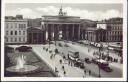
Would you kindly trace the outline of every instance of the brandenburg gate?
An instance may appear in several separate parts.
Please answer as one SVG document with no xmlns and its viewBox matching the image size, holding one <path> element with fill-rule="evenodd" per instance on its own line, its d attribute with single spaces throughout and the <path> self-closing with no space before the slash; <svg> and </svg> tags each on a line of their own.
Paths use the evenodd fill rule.
<svg viewBox="0 0 128 82">
<path fill-rule="evenodd" d="M 76 41 L 80 39 L 80 17 L 72 16 L 67 16 L 65 12 L 64 14 L 62 11 L 62 7 L 59 12 L 59 15 L 55 16 L 52 16 L 48 15 L 42 16 L 42 27 L 45 27 L 46 31 L 46 40 L 51 40 L 49 41 L 56 40 L 65 40 Z"/>
</svg>

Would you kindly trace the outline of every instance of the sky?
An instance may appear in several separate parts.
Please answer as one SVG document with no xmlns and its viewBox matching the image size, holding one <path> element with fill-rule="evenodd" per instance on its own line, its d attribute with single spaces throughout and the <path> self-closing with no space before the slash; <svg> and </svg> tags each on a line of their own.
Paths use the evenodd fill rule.
<svg viewBox="0 0 128 82">
<path fill-rule="evenodd" d="M 111 3 L 107 4 L 101 3 L 103 4 L 98 3 L 100 4 L 90 3 L 61 3 L 63 4 L 57 3 L 6 3 L 5 6 L 5 15 L 8 16 L 14 16 L 18 14 L 22 14 L 24 17 L 25 18 L 41 18 L 41 16 L 46 15 L 58 15 L 59 10 L 61 5 L 62 5 L 64 13 L 65 12 L 67 12 L 67 15 L 70 16 L 78 16 L 82 19 L 100 20 L 107 19 L 114 17 L 123 17 L 123 5 L 120 3 Z"/>
</svg>

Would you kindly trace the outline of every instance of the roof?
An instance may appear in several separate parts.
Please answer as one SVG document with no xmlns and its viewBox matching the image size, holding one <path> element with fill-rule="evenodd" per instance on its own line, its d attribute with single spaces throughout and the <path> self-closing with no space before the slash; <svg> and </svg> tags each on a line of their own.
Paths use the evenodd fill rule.
<svg viewBox="0 0 128 82">
<path fill-rule="evenodd" d="M 80 23 L 81 21 L 80 17 L 72 16 L 57 16 L 59 15 L 56 16 L 46 15 L 41 17 L 43 17 L 43 20 L 41 21 L 48 22 L 55 22 L 68 23 Z"/>
<path fill-rule="evenodd" d="M 56 17 L 69 18 L 79 18 L 81 17 L 75 16 L 65 16 L 53 15 L 44 15 L 41 17 Z"/>
<path fill-rule="evenodd" d="M 106 19 L 101 21 L 98 21 L 95 23 L 100 24 L 113 24 L 118 23 L 116 24 L 120 23 L 118 24 L 123 23 L 123 18 L 119 17 L 114 17 L 116 18 L 111 18 L 107 20 Z"/>
</svg>

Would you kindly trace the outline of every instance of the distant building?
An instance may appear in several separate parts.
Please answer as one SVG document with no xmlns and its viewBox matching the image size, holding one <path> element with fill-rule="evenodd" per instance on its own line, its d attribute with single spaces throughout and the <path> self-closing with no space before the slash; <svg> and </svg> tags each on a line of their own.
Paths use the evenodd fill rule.
<svg viewBox="0 0 128 82">
<path fill-rule="evenodd" d="M 123 40 L 123 18 L 112 18 L 108 20 L 98 21 L 96 23 L 96 27 L 90 27 L 84 26 L 86 27 L 84 32 L 85 32 L 84 36 L 85 34 L 85 40 L 87 40 L 95 42 L 122 42 Z"/>
<path fill-rule="evenodd" d="M 90 28 L 92 27 L 88 28 L 87 27 L 86 31 L 85 35 L 86 33 L 86 38 L 85 39 L 92 42 L 105 42 L 106 40 L 106 30 L 105 30 L 101 28 Z"/>
<path fill-rule="evenodd" d="M 46 42 L 46 34 L 45 29 L 41 29 L 43 28 L 39 29 L 41 28 L 31 27 L 27 29 L 27 43 L 30 44 L 42 44 Z"/>
<path fill-rule="evenodd" d="M 5 19 L 5 43 L 26 43 L 27 41 L 27 20 L 26 19 L 22 19 L 24 18 L 20 15 L 15 16 L 17 17 L 10 16 L 6 16 Z"/>
<path fill-rule="evenodd" d="M 107 23 L 107 31 L 106 38 L 107 36 L 107 41 L 114 42 L 122 42 L 123 40 L 123 18 L 112 18 L 108 20 Z"/>
<path fill-rule="evenodd" d="M 91 20 L 85 19 L 81 19 L 80 28 L 80 40 L 87 40 L 87 30 L 88 28 L 93 29 L 97 28 L 96 27 L 96 22 Z"/>
</svg>

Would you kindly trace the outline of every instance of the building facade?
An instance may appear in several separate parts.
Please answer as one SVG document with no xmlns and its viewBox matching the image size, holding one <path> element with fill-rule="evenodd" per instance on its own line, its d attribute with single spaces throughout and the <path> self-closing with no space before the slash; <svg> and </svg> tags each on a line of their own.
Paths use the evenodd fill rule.
<svg viewBox="0 0 128 82">
<path fill-rule="evenodd" d="M 27 41 L 27 20 L 22 18 L 23 17 L 19 15 L 15 17 L 10 16 L 6 16 L 5 19 L 5 43 L 26 43 Z"/>
<path fill-rule="evenodd" d="M 112 18 L 108 20 L 107 23 L 108 23 L 107 26 L 107 31 L 106 38 L 107 36 L 106 40 L 110 42 L 122 42 L 123 40 L 123 18 Z"/>
<path fill-rule="evenodd" d="M 80 40 L 87 40 L 87 36 L 88 36 L 87 32 L 90 31 L 90 32 L 96 29 L 96 22 L 91 20 L 85 19 L 81 19 L 80 30 Z"/>
<path fill-rule="evenodd" d="M 39 28 L 31 27 L 27 29 L 27 43 L 30 44 L 42 44 L 46 42 L 46 37 L 45 39 L 46 35 L 45 29 L 40 28 L 42 29 Z"/>
<path fill-rule="evenodd" d="M 106 30 L 99 28 L 87 28 L 85 34 L 86 34 L 86 38 L 85 39 L 91 42 L 106 42 Z"/>
<path fill-rule="evenodd" d="M 112 18 L 110 19 L 101 21 L 97 21 L 96 28 L 92 27 L 88 27 L 84 28 L 86 29 L 85 34 L 85 40 L 86 40 L 94 42 L 122 42 L 123 40 L 123 18 Z"/>
</svg>

